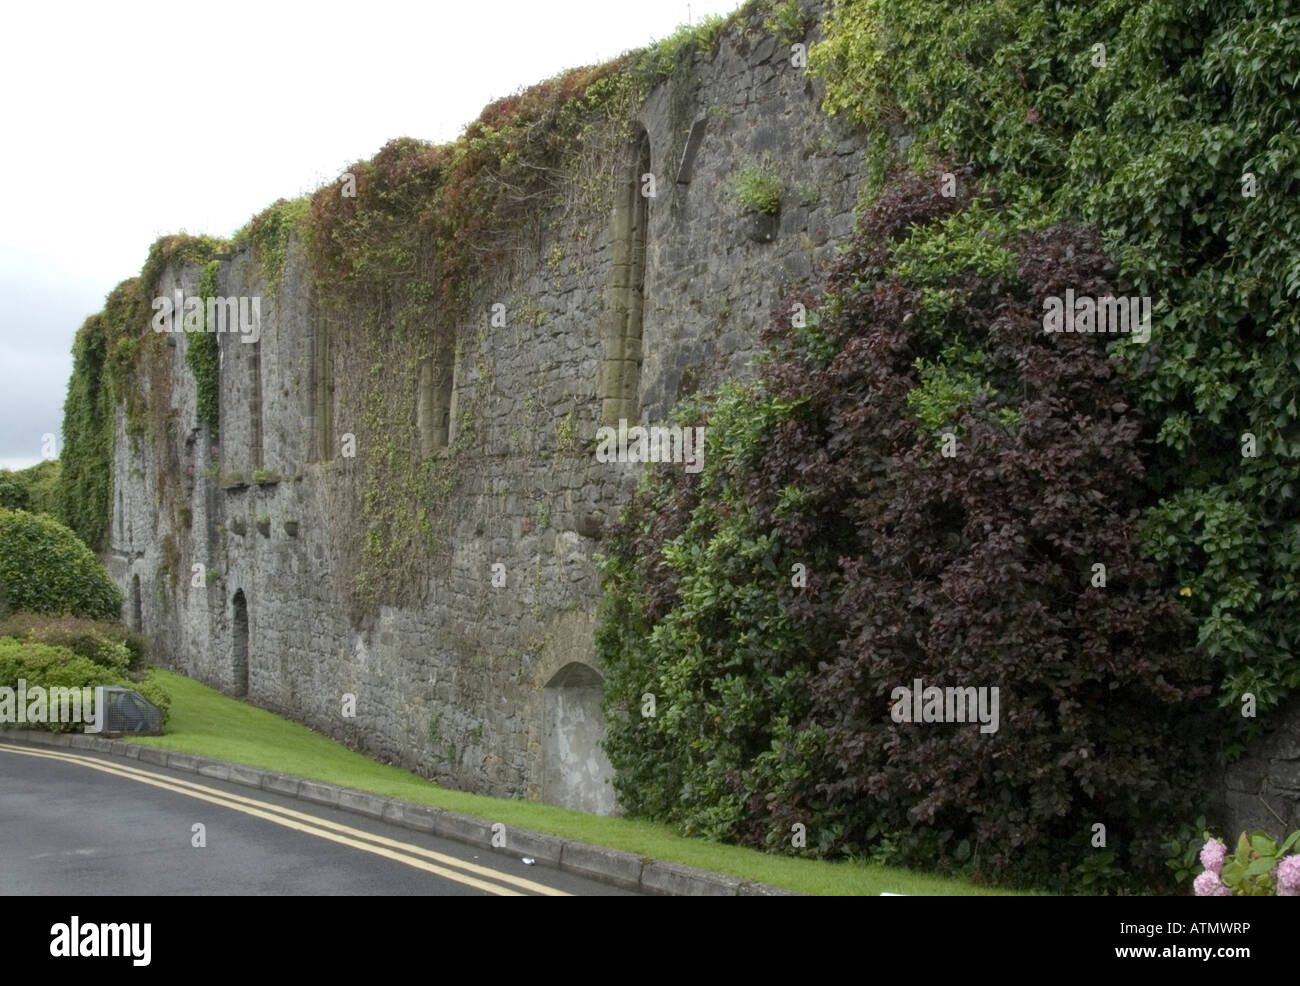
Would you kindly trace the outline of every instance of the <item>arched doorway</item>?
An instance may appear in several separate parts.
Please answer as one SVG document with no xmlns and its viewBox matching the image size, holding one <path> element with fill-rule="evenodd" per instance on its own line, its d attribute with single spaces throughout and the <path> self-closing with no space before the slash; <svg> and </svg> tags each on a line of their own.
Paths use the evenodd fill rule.
<svg viewBox="0 0 1300 986">
<path fill-rule="evenodd" d="M 232 650 L 233 692 L 236 697 L 244 697 L 248 694 L 249 672 L 248 652 L 249 648 L 249 628 L 246 598 L 241 588 L 233 596 L 233 633 Z"/>
<path fill-rule="evenodd" d="M 544 687 L 543 800 L 551 804 L 602 815 L 614 814 L 616 802 L 612 785 L 613 770 L 601 745 L 604 734 L 604 721 L 601 708 L 603 678 L 587 665 L 575 662 L 562 667 Z"/>
</svg>

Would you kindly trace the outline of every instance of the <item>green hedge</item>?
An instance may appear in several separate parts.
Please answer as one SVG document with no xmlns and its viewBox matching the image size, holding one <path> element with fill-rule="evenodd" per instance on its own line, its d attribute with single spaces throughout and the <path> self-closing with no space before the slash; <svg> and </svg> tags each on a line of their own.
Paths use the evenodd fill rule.
<svg viewBox="0 0 1300 986">
<path fill-rule="evenodd" d="M 123 596 L 89 548 L 72 530 L 50 517 L 18 511 L 0 509 L 0 615 L 24 611 L 117 619 L 120 614 Z"/>
<path fill-rule="evenodd" d="M 147 640 L 120 623 L 69 616 L 56 616 L 34 613 L 16 613 L 0 621 L 0 637 L 10 637 L 68 648 L 77 654 L 120 673 L 140 669 L 147 654 Z"/>
<path fill-rule="evenodd" d="M 0 470 L 0 508 L 25 510 L 35 513 L 45 513 L 57 516 L 58 511 L 56 489 L 59 472 L 59 460 L 49 460 L 20 471 Z"/>
<path fill-rule="evenodd" d="M 62 647 L 0 636 L 0 687 L 17 688 L 20 679 L 24 681 L 29 692 L 33 686 L 78 688 L 87 687 L 126 687 L 137 691 L 162 710 L 164 724 L 169 716 L 170 696 L 161 686 L 152 680 L 135 681 Z M 26 728 L 41 728 L 55 732 L 80 731 L 80 724 L 70 723 L 28 723 Z"/>
</svg>

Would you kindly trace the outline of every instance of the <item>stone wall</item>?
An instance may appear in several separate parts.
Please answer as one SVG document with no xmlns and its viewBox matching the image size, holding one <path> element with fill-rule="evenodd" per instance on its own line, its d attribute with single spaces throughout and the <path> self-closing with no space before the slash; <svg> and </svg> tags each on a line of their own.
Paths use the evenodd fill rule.
<svg viewBox="0 0 1300 986">
<path fill-rule="evenodd" d="M 1222 834 L 1231 845 L 1240 833 L 1263 829 L 1280 838 L 1300 828 L 1300 694 L 1291 697 L 1282 707 L 1270 716 L 1271 725 L 1263 737 L 1251 745 L 1247 753 L 1227 767 L 1217 788 L 1221 795 L 1221 802 L 1215 807 Z"/>
<path fill-rule="evenodd" d="M 633 122 L 634 139 L 618 162 L 614 214 L 594 223 L 556 220 L 511 291 L 482 298 L 483 319 L 461 332 L 457 352 L 431 366 L 390 370 L 420 375 L 419 448 L 426 457 L 444 455 L 466 406 L 475 423 L 447 505 L 448 550 L 413 607 L 383 607 L 359 626 L 349 617 L 339 576 L 339 533 L 358 522 L 330 498 L 332 471 L 357 467 L 340 449 L 362 410 L 334 399 L 332 339 L 349 330 L 316 304 L 299 243 L 293 242 L 280 283 L 267 286 L 247 249 L 221 262 L 217 294 L 262 298 L 260 339 L 221 336 L 219 443 L 197 425 L 194 380 L 184 364 L 185 336 L 172 336 L 167 379 L 146 388 L 170 412 L 168 457 L 117 427 L 111 570 L 163 663 L 450 787 L 613 812 L 609 765 L 599 747 L 599 673 L 591 639 L 599 596 L 594 539 L 628 497 L 640 465 L 597 462 L 583 445 L 603 422 L 655 423 L 715 373 L 748 374 L 759 328 L 786 289 L 807 284 L 834 244 L 849 232 L 865 159 L 862 137 L 820 114 L 820 87 L 791 63 L 789 50 L 751 24 L 748 36 L 731 29 L 713 55 L 695 57 L 652 91 Z M 784 190 L 779 219 L 759 221 L 742 214 L 730 191 L 739 170 L 764 163 L 781 176 Z M 168 269 L 158 290 L 197 294 L 198 268 Z M 180 476 L 180 503 L 168 502 L 163 474 Z M 655 197 L 640 196 L 648 163 Z M 496 303 L 506 306 L 500 325 L 486 316 Z M 344 715 L 347 696 L 355 696 L 355 716 Z"/>
</svg>

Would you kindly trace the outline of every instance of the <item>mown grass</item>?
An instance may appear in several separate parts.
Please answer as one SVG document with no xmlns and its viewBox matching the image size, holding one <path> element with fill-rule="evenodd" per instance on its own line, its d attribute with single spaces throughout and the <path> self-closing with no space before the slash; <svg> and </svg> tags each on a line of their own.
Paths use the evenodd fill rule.
<svg viewBox="0 0 1300 986">
<path fill-rule="evenodd" d="M 416 802 L 504 823 L 755 880 L 814 895 L 876 895 L 886 891 L 911 895 L 1010 895 L 1014 892 L 889 867 L 772 856 L 750 849 L 681 837 L 665 826 L 645 821 L 595 816 L 537 803 L 476 795 L 441 788 L 408 771 L 375 761 L 305 727 L 224 695 L 193 680 L 170 672 L 156 671 L 157 680 L 172 694 L 171 716 L 166 736 L 132 738 L 131 742 L 221 759 Z"/>
</svg>

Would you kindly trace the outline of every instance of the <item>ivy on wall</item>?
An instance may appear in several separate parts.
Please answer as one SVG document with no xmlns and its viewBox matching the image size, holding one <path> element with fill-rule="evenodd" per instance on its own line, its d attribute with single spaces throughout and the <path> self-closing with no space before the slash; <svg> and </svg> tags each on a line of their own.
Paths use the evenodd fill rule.
<svg viewBox="0 0 1300 986">
<path fill-rule="evenodd" d="M 158 281 L 168 265 L 204 262 L 225 245 L 214 238 L 179 235 L 161 238 L 152 245 L 140 276 L 121 282 L 107 297 L 104 310 L 85 321 L 74 339 L 72 372 L 65 401 L 60 474 L 55 488 L 60 518 L 96 551 L 104 550 L 111 521 L 115 411 L 119 402 L 125 410 L 127 435 L 156 442 L 164 441 L 167 410 L 155 389 L 146 401 L 149 389 L 143 381 L 156 378 L 158 370 L 166 365 L 166 334 L 152 331 L 153 302 L 161 288 Z"/>
<path fill-rule="evenodd" d="M 199 282 L 199 299 L 204 311 L 203 323 L 199 330 L 188 334 L 186 341 L 185 362 L 195 378 L 196 386 L 198 420 L 207 428 L 212 439 L 216 439 L 219 427 L 219 403 L 220 383 L 219 378 L 220 356 L 218 339 L 214 327 L 206 324 L 206 301 L 216 295 L 216 283 L 221 261 L 211 260 L 203 268 Z"/>
<path fill-rule="evenodd" d="M 1250 734 L 1262 720 L 1240 715 L 1246 697 L 1267 711 L 1300 683 L 1295 605 L 1300 596 L 1300 489 L 1294 481 L 1300 449 L 1300 258 L 1294 248 L 1300 229 L 1300 92 L 1293 77 L 1300 55 L 1300 17 L 1286 0 L 1113 0 L 1066 6 L 1047 0 L 1003 0 L 956 4 L 914 0 L 840 0 L 809 62 L 827 82 L 825 107 L 868 126 L 880 183 L 886 171 L 890 128 L 900 125 L 916 135 L 908 155 L 915 166 L 944 153 L 970 163 L 975 180 L 995 185 L 1013 211 L 1053 221 L 1072 216 L 1095 225 L 1121 277 L 1154 303 L 1152 340 L 1144 346 L 1121 341 L 1114 347 L 1138 380 L 1137 400 L 1157 427 L 1148 483 L 1161 499 L 1146 515 L 1143 543 L 1198 618 L 1198 641 L 1220 662 L 1224 726 Z"/>
</svg>

